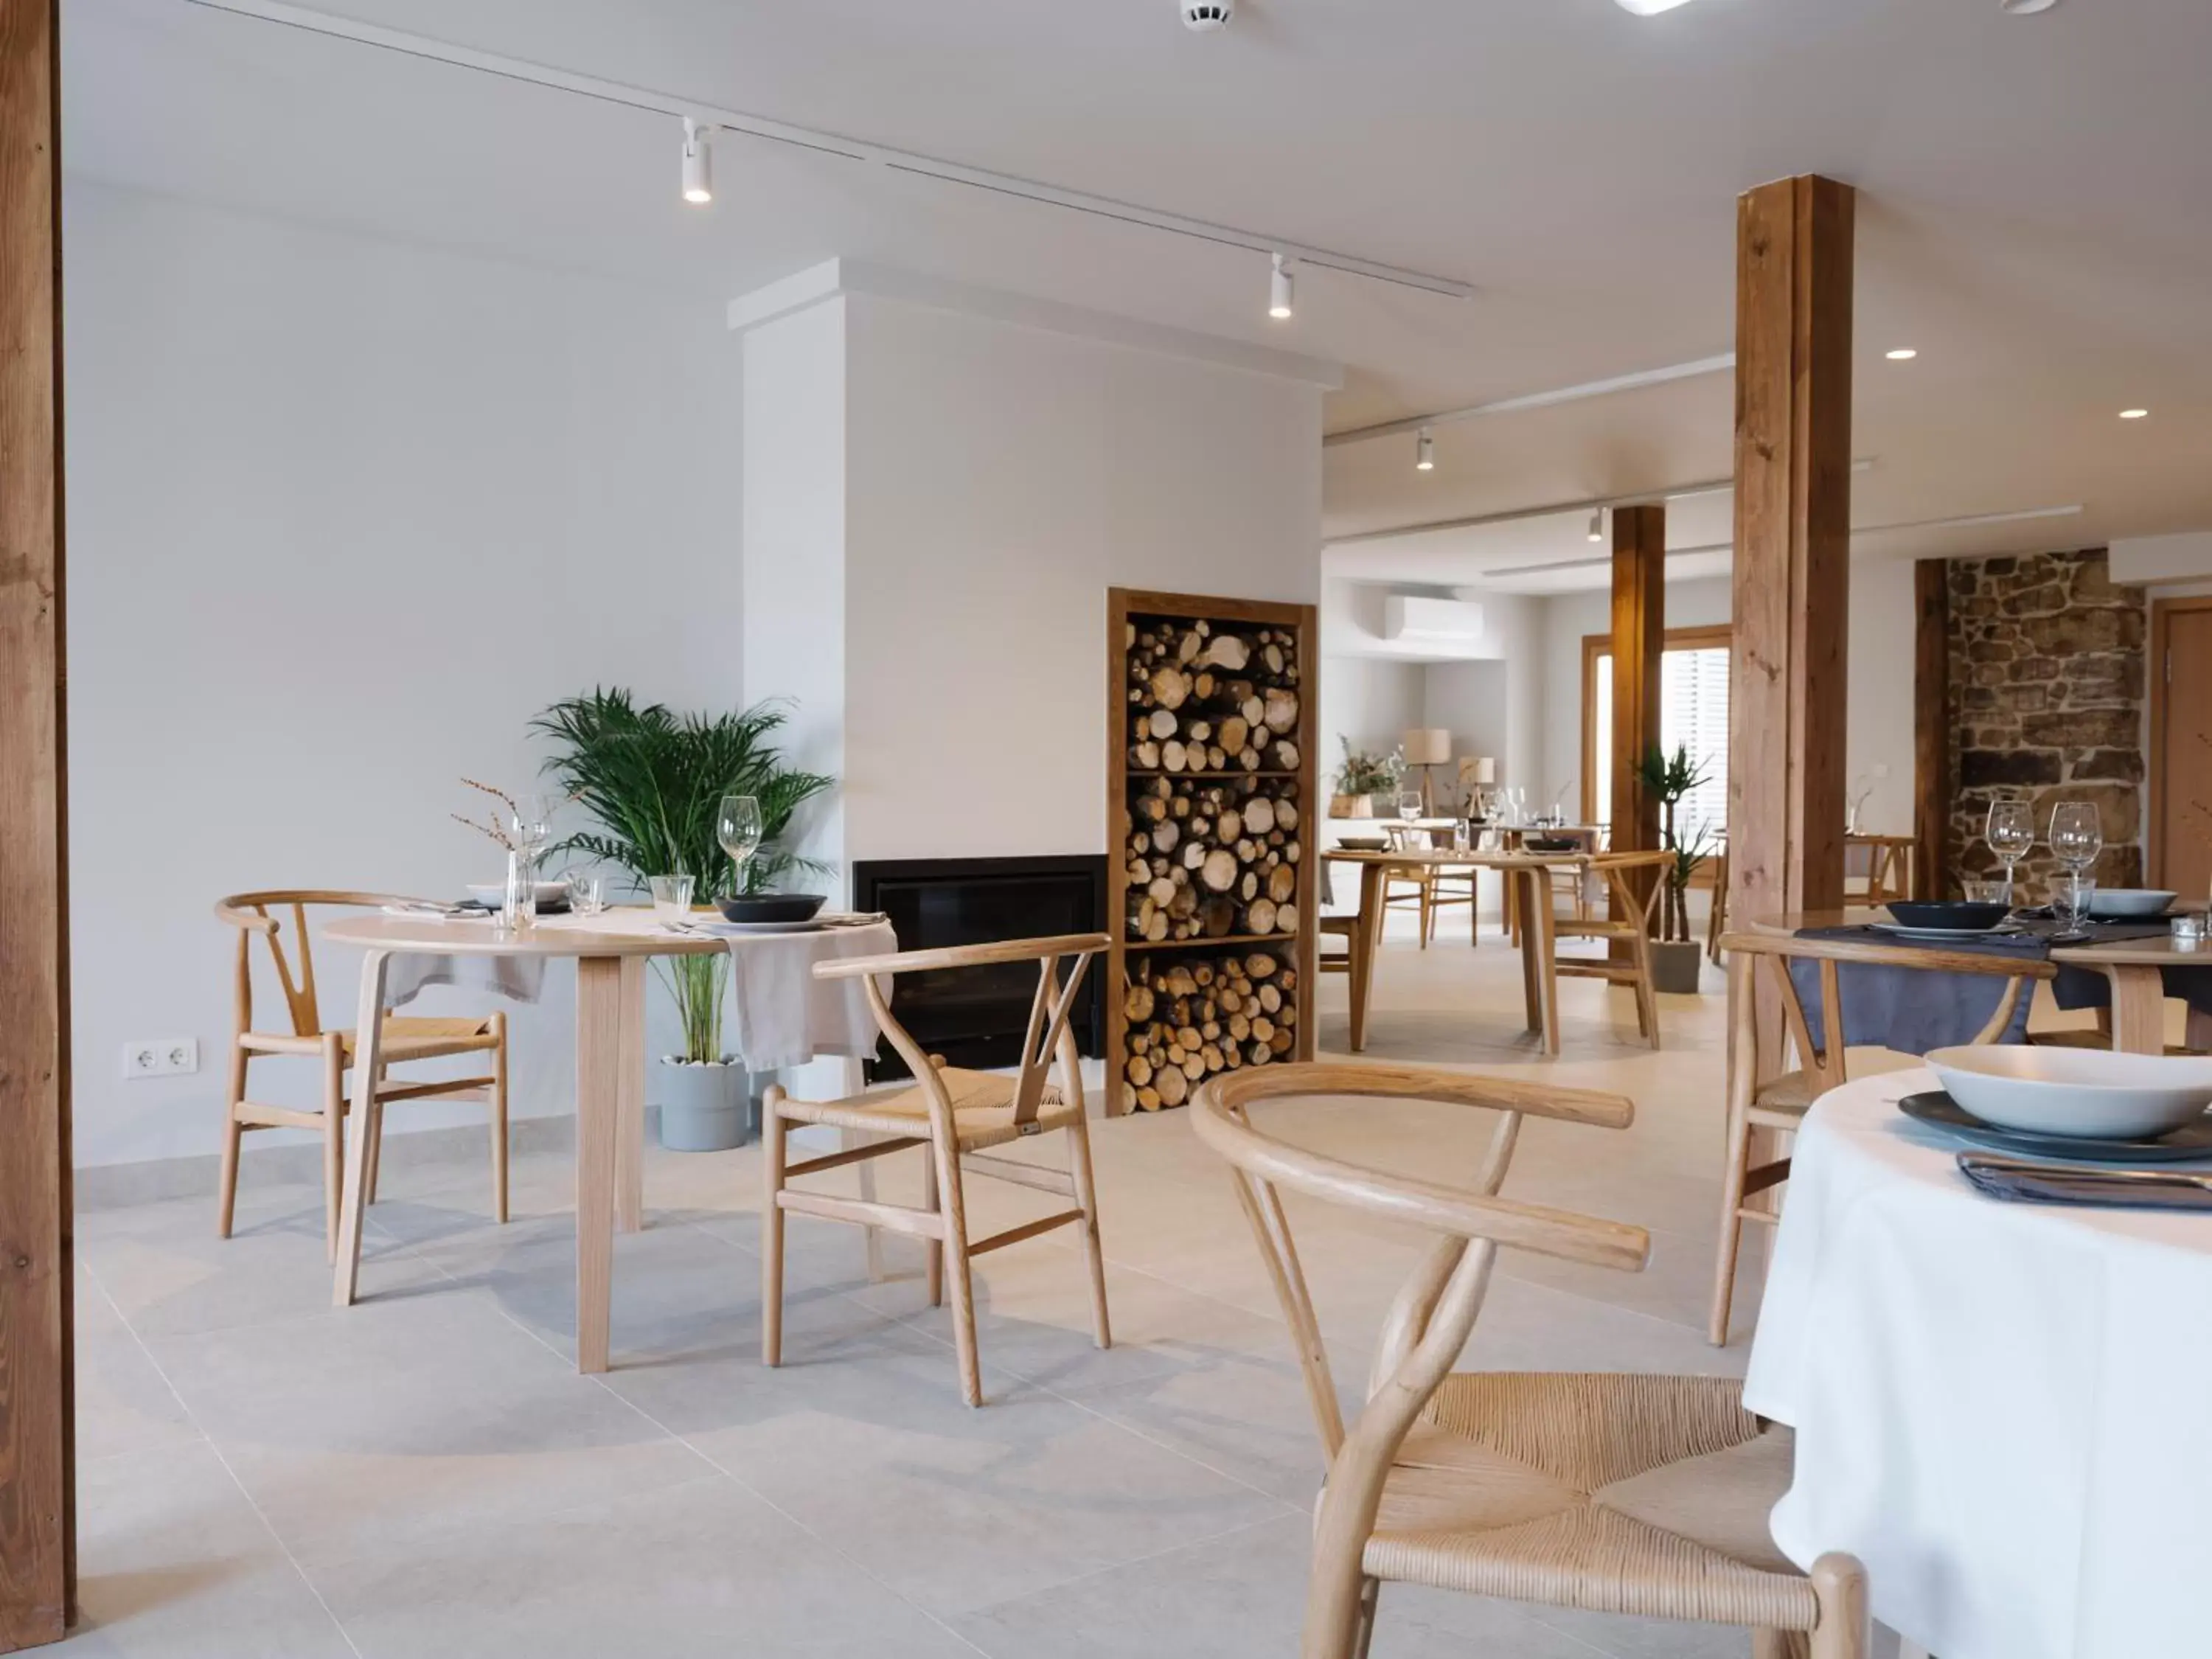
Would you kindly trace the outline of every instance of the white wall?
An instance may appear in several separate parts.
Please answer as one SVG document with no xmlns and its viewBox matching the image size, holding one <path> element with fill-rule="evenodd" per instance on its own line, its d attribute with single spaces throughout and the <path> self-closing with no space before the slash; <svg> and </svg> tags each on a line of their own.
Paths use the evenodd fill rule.
<svg viewBox="0 0 2212 1659">
<path fill-rule="evenodd" d="M 716 366 L 734 350 L 718 314 L 680 311 L 658 295 L 580 277 L 216 210 L 70 179 L 66 187 L 72 924 L 76 1159 L 89 1165 L 214 1150 L 230 1018 L 231 935 L 209 915 L 219 896 L 258 886 L 361 886 L 446 895 L 500 870 L 497 851 L 446 817 L 472 807 L 462 774 L 517 787 L 532 781 L 540 757 L 525 726 L 550 701 L 604 684 L 688 706 L 730 706 L 740 697 L 736 478 L 727 461 L 735 412 Z M 516 1016 L 517 1111 L 564 1111 L 570 1097 L 569 981 L 557 974 L 542 1005 Z M 188 1035 L 201 1041 L 203 1071 L 177 1081 L 121 1081 L 125 1039 Z M 352 962 L 332 951 L 319 965 L 331 1018 L 351 1024 Z M 481 1119 L 480 1111 L 430 1106 L 395 1109 L 392 1127 Z M 274 1087 L 280 1066 L 258 1096 L 310 1099 L 308 1078 Z"/>
<path fill-rule="evenodd" d="M 1386 754 L 1400 744 L 1405 731 L 1427 724 L 1425 665 L 1365 656 L 1329 655 L 1321 662 L 1321 761 L 1324 786 L 1331 789 L 1348 744 L 1352 750 L 1369 754 Z"/>
</svg>

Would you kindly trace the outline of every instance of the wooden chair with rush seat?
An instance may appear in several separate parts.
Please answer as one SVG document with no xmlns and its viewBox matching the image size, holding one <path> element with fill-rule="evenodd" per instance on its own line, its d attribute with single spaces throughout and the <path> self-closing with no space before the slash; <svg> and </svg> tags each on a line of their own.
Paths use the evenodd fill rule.
<svg viewBox="0 0 2212 1659">
<path fill-rule="evenodd" d="M 1644 1229 L 1499 1197 L 1524 1115 L 1600 1127 L 1626 1127 L 1634 1109 L 1624 1097 L 1407 1067 L 1302 1063 L 1225 1073 L 1208 1081 L 1194 1098 L 1194 1132 L 1225 1162 L 1285 1316 L 1322 1443 L 1324 1469 L 1312 1537 L 1302 1646 L 1303 1659 L 1358 1659 L 1368 1651 L 1387 1584 L 1408 1583 L 1604 1613 L 1750 1626 L 1757 1659 L 1868 1659 L 1872 1645 L 1864 1567 L 1849 1554 L 1825 1553 L 1803 1574 L 1771 1542 L 1766 1517 L 1792 1480 L 1791 1432 L 1743 1409 L 1741 1382 L 1723 1377 L 1454 1370 L 1476 1323 L 1501 1246 L 1611 1270 L 1640 1271 L 1650 1243 Z M 1279 1188 L 1425 1230 L 1432 1240 L 1386 1314 L 1363 1406 L 1348 1427 Z M 1397 1175 L 1305 1149 L 1255 1126 L 1253 1107 L 1291 1097 L 1350 1097 L 1480 1109 L 1498 1115 L 1479 1170 L 1456 1182 Z"/>
<path fill-rule="evenodd" d="M 1884 1048 L 1848 1045 L 1841 967 L 1855 963 L 2005 979 L 1995 1010 L 1972 1042 L 1993 1043 L 2004 1036 L 2035 982 L 2057 976 L 2051 962 L 1971 952 L 1739 932 L 1725 934 L 1719 943 L 1729 961 L 1730 1034 L 1729 1052 L 1727 1136 L 1719 1239 L 1708 1340 L 1717 1347 L 1727 1344 L 1743 1224 L 1779 1222 L 1778 1209 L 1752 1206 L 1747 1200 L 1789 1179 L 1790 1159 L 1785 1153 L 1753 1164 L 1753 1134 L 1794 1135 L 1815 1099 L 1852 1079 L 1917 1066 L 1921 1058 Z M 1790 970 L 1792 963 L 1816 963 L 1820 1040 L 1815 1043 L 1804 999 Z M 1759 1024 L 1761 982 L 1781 1012 L 1782 1030 L 1763 1033 Z M 1798 1062 L 1790 1069 L 1760 1075 L 1760 1054 L 1785 1054 L 1785 1043 Z"/>
<path fill-rule="evenodd" d="M 307 911 L 309 908 L 375 908 L 410 902 L 397 896 L 338 890 L 285 890 L 232 895 L 215 906 L 217 919 L 236 930 L 234 1039 L 231 1047 L 220 1181 L 218 1231 L 224 1238 L 232 1233 L 242 1138 L 248 1130 L 291 1127 L 315 1131 L 323 1136 L 327 1254 L 336 1259 L 344 1152 L 344 1118 L 363 1092 L 357 1079 L 349 1096 L 345 1075 L 352 1067 L 356 1033 L 321 1025 Z M 379 1075 L 366 1142 L 370 1200 L 374 1201 L 383 1108 L 397 1101 L 477 1099 L 489 1106 L 495 1218 L 504 1224 L 508 1214 L 507 1050 L 504 1013 L 437 1018 L 386 1014 L 381 1029 L 386 1066 L 474 1054 L 489 1055 L 488 1075 L 397 1083 Z M 322 1069 L 319 1107 L 313 1110 L 257 1103 L 246 1098 L 250 1062 L 279 1056 L 318 1059 Z M 264 939 L 287 1006 L 289 1030 L 258 1030 L 253 1027 L 252 940 Z M 294 951 L 287 956 L 282 925 L 270 909 L 289 909 Z"/>
<path fill-rule="evenodd" d="M 956 1346 L 963 1398 L 970 1407 L 983 1404 L 970 1272 L 972 1257 L 1072 1224 L 1081 1230 L 1089 1275 L 1094 1340 L 1101 1350 L 1111 1346 L 1103 1255 L 1078 1051 L 1069 1018 L 1091 957 L 1112 943 L 1104 934 L 1084 934 L 936 949 L 815 963 L 816 978 L 858 978 L 883 1034 L 913 1073 L 913 1081 L 829 1102 L 794 1100 L 778 1085 L 767 1089 L 763 1106 L 763 1358 L 769 1367 L 781 1364 L 785 1218 L 792 1213 L 896 1231 L 925 1241 L 929 1302 L 942 1306 L 949 1267 Z M 1006 967 L 1034 963 L 1038 977 L 1019 1066 L 1012 1075 L 951 1068 L 921 1048 L 896 1018 L 882 982 L 901 974 Z M 923 1152 L 923 1203 L 920 1208 L 799 1190 L 792 1178 L 918 1148 Z M 968 1237 L 963 1182 L 967 1176 L 985 1176 L 1072 1200 L 1073 1206 L 974 1241 Z M 791 1164 L 786 1138 L 795 1125 L 824 1126 L 881 1138 Z M 1058 1130 L 1068 1133 L 1067 1170 L 982 1155 L 1014 1141 Z M 1056 1087 L 1047 1076 L 1055 1058 L 1060 1069 Z"/>
<path fill-rule="evenodd" d="M 1612 902 L 1613 916 L 1595 916 L 1587 904 L 1577 904 L 1576 914 L 1553 919 L 1553 932 L 1556 939 L 1586 938 L 1607 941 L 1609 953 L 1606 958 L 1589 959 L 1558 957 L 1555 971 L 1563 976 L 1598 978 L 1632 988 L 1640 1032 L 1655 1050 L 1662 1047 L 1651 954 L 1653 921 L 1663 887 L 1666 868 L 1674 863 L 1674 854 L 1664 850 L 1599 854 L 1590 858 L 1587 869 L 1604 884 Z M 1609 948 L 1614 944 L 1625 945 L 1625 961 L 1612 960 Z"/>
</svg>

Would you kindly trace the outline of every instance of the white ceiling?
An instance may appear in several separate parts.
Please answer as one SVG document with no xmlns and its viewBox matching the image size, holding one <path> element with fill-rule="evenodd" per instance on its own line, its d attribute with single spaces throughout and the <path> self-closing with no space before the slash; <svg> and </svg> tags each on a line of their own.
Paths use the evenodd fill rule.
<svg viewBox="0 0 2212 1659">
<path fill-rule="evenodd" d="M 1855 479 L 1855 523 L 1881 526 L 2079 502 L 2071 520 L 1863 538 L 1876 557 L 2063 544 L 2212 526 L 2212 310 L 2201 291 L 2212 260 L 2212 8 L 2200 0 L 2066 0 L 2042 16 L 2011 18 L 1987 0 L 1704 0 L 1650 20 L 1590 0 L 1246 0 L 1224 33 L 1188 35 L 1165 0 L 1072 6 L 1048 0 L 332 0 L 349 17 L 1467 279 L 1479 295 L 1459 302 L 1309 268 L 1293 323 L 1268 322 L 1261 257 L 748 140 L 724 140 L 711 210 L 678 202 L 675 124 L 649 114 L 167 0 L 65 0 L 64 165 L 87 177 L 635 280 L 717 301 L 837 253 L 1298 349 L 1348 365 L 1332 430 L 1707 357 L 1731 345 L 1733 197 L 1766 178 L 1820 170 L 1861 187 L 1856 453 L 1878 463 Z M 1330 533 L 1658 489 L 1729 471 L 1731 386 L 1723 374 L 1437 430 L 1437 470 L 1414 472 L 1410 436 L 1331 448 L 1325 476 Z M 1332 566 L 1377 578 L 1463 583 L 1492 568 L 1590 555 L 1580 516 L 1343 548 Z M 1670 545 L 1727 539 L 1726 496 L 1676 504 Z"/>
</svg>

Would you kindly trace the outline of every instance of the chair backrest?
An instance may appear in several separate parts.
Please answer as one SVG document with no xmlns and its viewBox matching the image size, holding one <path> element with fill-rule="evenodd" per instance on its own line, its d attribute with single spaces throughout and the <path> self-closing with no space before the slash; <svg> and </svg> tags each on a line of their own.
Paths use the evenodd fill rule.
<svg viewBox="0 0 2212 1659">
<path fill-rule="evenodd" d="M 1589 858 L 1588 868 L 1604 885 L 1614 900 L 1619 919 L 1636 921 L 1646 934 L 1653 932 L 1653 921 L 1666 886 L 1666 873 L 1675 860 L 1674 853 L 1663 849 L 1600 853 Z"/>
<path fill-rule="evenodd" d="M 1200 1139 L 1231 1165 L 1235 1187 L 1289 1324 L 1328 1468 L 1316 1537 L 1315 1568 L 1357 1575 L 1359 1553 L 1373 1528 L 1385 1479 L 1406 1436 L 1460 1355 L 1481 1310 L 1497 1249 L 1501 1244 L 1591 1265 L 1637 1272 L 1648 1259 L 1649 1235 L 1639 1228 L 1498 1197 L 1526 1114 L 1600 1127 L 1626 1127 L 1634 1105 L 1624 1097 L 1473 1075 L 1407 1067 L 1331 1063 L 1292 1063 L 1218 1075 L 1194 1097 L 1194 1128 Z M 1378 1345 L 1364 1404 L 1347 1431 L 1279 1188 L 1431 1231 L 1437 1237 L 1392 1302 Z M 1501 1113 L 1480 1167 L 1465 1186 L 1389 1173 L 1292 1145 L 1253 1126 L 1249 1109 L 1272 1098 L 1337 1096 L 1398 1099 L 1484 1108 Z"/>
<path fill-rule="evenodd" d="M 913 951 L 878 957 L 823 961 L 813 965 L 815 978 L 860 978 L 871 1010 L 882 1030 L 908 1067 L 930 1103 L 931 1119 L 941 1135 L 952 1133 L 953 1102 L 931 1058 L 894 1016 L 885 982 L 901 974 L 977 968 L 1035 961 L 1038 967 L 1037 981 L 1026 1030 L 1013 1100 L 1014 1121 L 1021 1125 L 1036 1123 L 1053 1059 L 1060 1062 L 1063 1099 L 1080 1109 L 1082 1103 L 1079 1058 L 1069 1018 L 1087 969 L 1094 955 L 1109 948 L 1112 941 L 1101 933 Z M 1063 959 L 1073 963 L 1062 981 L 1060 969 Z"/>
<path fill-rule="evenodd" d="M 1731 1012 L 1736 1026 L 1729 1065 L 1752 1065 L 1754 1085 L 1763 1081 L 1756 1059 L 1760 1048 L 1756 1021 L 1762 981 L 1778 995 L 1788 1036 L 1816 1094 L 1848 1081 L 1841 967 L 1847 963 L 2002 978 L 2008 981 L 1992 1017 L 1970 1041 L 1993 1043 L 2008 1031 L 2031 984 L 2056 978 L 2057 968 L 2046 960 L 1839 939 L 1808 939 L 1778 933 L 1733 932 L 1722 936 L 1718 947 L 1729 959 Z M 1796 961 L 1817 963 L 1820 1038 L 1816 1044 L 1806 1006 L 1790 965 Z M 1770 1052 L 1779 1053 L 1779 1042 L 1768 1045 Z"/>
<path fill-rule="evenodd" d="M 403 896 L 333 890 L 274 890 L 234 895 L 219 901 L 215 908 L 216 918 L 237 930 L 234 994 L 236 1030 L 242 1033 L 252 1030 L 251 945 L 257 935 L 265 939 L 284 997 L 295 1036 L 313 1036 L 322 1034 L 307 907 L 375 908 L 412 902 Z M 290 910 L 295 947 L 288 957 L 280 921 L 270 914 L 271 908 Z"/>
</svg>

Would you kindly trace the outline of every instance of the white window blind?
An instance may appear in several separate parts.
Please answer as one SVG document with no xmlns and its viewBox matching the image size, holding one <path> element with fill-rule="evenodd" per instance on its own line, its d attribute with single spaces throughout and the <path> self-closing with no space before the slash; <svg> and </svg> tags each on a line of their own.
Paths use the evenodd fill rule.
<svg viewBox="0 0 2212 1659">
<path fill-rule="evenodd" d="M 1682 801 L 1677 811 L 1677 830 L 1692 841 L 1700 830 L 1716 836 L 1726 829 L 1729 648 L 1724 646 L 1665 651 L 1661 667 L 1661 743 L 1670 759 L 1677 746 L 1686 744 L 1692 760 L 1705 767 L 1706 781 Z M 1595 769 L 1592 804 L 1596 822 L 1610 822 L 1613 793 L 1611 769 L 1612 657 L 1607 651 L 1597 655 L 1593 678 L 1593 707 L 1589 713 Z"/>
</svg>

